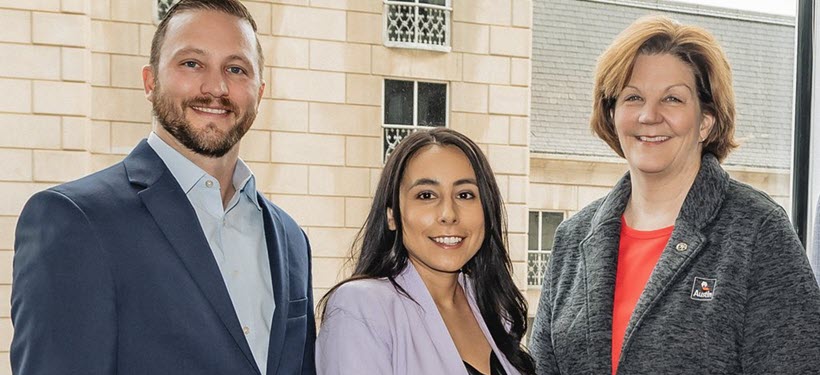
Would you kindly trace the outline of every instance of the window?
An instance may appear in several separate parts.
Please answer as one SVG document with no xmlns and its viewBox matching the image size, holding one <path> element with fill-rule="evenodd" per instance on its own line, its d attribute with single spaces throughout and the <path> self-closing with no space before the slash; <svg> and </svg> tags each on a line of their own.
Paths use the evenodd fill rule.
<svg viewBox="0 0 820 375">
<path fill-rule="evenodd" d="M 153 0 L 154 4 L 154 17 L 155 15 L 154 23 L 157 24 L 163 19 L 172 5 L 180 0 Z"/>
<path fill-rule="evenodd" d="M 564 214 L 560 212 L 529 211 L 528 248 L 528 285 L 532 287 L 540 287 L 547 267 L 553 246 L 555 232 L 558 225 L 564 220 Z"/>
<path fill-rule="evenodd" d="M 411 48 L 450 52 L 450 15 L 452 11 L 451 0 L 384 0 L 384 34 L 385 46 L 392 47 Z"/>
<path fill-rule="evenodd" d="M 386 79 L 384 83 L 383 150 L 383 161 L 387 158 L 404 137 L 415 131 L 437 127 L 444 127 L 447 123 L 447 85 L 442 83 L 407 81 Z"/>
</svg>

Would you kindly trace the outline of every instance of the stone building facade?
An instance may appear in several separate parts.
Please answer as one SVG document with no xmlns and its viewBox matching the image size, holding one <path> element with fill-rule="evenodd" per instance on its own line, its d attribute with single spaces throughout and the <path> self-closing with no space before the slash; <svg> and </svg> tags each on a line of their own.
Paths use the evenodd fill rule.
<svg viewBox="0 0 820 375">
<path fill-rule="evenodd" d="M 350 243 L 367 214 L 385 152 L 384 108 L 386 80 L 438 84 L 445 89 L 445 125 L 466 133 L 481 144 L 495 169 L 507 205 L 516 278 L 523 291 L 526 287 L 527 188 L 529 167 L 529 119 L 532 0 L 445 0 L 421 1 L 449 11 L 423 14 L 446 17 L 446 48 L 386 47 L 385 12 L 399 12 L 380 0 L 261 0 L 243 1 L 255 17 L 266 59 L 264 75 L 267 85 L 256 122 L 241 144 L 241 156 L 257 175 L 257 186 L 266 196 L 292 214 L 308 233 L 313 247 L 315 296 L 319 299 L 342 275 Z M 0 295 L 0 375 L 10 373 L 8 354 L 12 333 L 9 302 L 11 286 L 14 227 L 25 201 L 35 192 L 84 175 L 120 161 L 151 129 L 151 111 L 142 89 L 141 67 L 147 63 L 157 10 L 156 0 L 0 0 L 0 87 L 5 93 L 0 100 L 0 185 Z"/>
<path fill-rule="evenodd" d="M 595 59 L 618 32 L 640 15 L 662 11 L 683 22 L 699 23 L 714 31 L 733 63 L 738 101 L 738 132 L 743 145 L 726 163 L 733 176 L 766 191 L 789 208 L 789 154 L 794 19 L 656 0 L 428 0 L 434 7 L 422 12 L 445 30 L 419 43 L 406 38 L 421 33 L 399 28 L 390 16 L 408 4 L 377 0 L 243 0 L 256 19 L 266 60 L 264 75 L 267 85 L 256 123 L 242 142 L 241 155 L 257 175 L 257 186 L 266 196 L 292 214 L 307 232 L 313 246 L 315 295 L 318 300 L 344 273 L 350 244 L 366 216 L 386 151 L 403 132 L 428 125 L 422 117 L 465 133 L 481 145 L 495 170 L 508 212 L 510 250 L 517 284 L 528 295 L 533 316 L 539 293 L 540 273 L 551 246 L 550 228 L 607 192 L 627 167 L 590 133 L 587 126 Z M 0 375 L 11 373 L 7 354 L 11 340 L 10 299 L 14 229 L 22 205 L 35 192 L 103 168 L 121 160 L 151 129 L 150 105 L 144 97 L 140 71 L 147 62 L 159 0 L 0 0 L 0 87 L 5 93 L 0 100 L 0 205 Z M 410 89 L 410 95 L 391 89 L 400 86 Z"/>
</svg>

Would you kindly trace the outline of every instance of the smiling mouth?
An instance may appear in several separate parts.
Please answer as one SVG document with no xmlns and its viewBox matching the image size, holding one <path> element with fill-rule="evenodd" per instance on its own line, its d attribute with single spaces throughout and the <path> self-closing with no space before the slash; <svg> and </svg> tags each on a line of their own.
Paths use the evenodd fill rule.
<svg viewBox="0 0 820 375">
<path fill-rule="evenodd" d="M 639 136 L 637 137 L 641 142 L 658 143 L 663 142 L 669 139 L 671 138 L 667 136 L 656 136 L 652 137 L 644 136 Z"/>
<path fill-rule="evenodd" d="M 437 243 L 448 246 L 452 246 L 460 244 L 464 239 L 464 237 L 452 236 L 444 236 L 440 237 L 431 237 L 431 239 Z"/>
<path fill-rule="evenodd" d="M 205 113 L 221 115 L 226 114 L 229 112 L 227 109 L 217 108 L 210 108 L 206 107 L 192 106 L 193 109 L 199 112 L 203 112 Z"/>
</svg>

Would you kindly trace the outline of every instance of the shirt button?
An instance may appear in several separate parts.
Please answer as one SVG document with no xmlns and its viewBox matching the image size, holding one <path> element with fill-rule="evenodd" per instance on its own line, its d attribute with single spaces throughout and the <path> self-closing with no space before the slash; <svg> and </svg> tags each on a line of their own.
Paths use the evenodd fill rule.
<svg viewBox="0 0 820 375">
<path fill-rule="evenodd" d="M 250 333 L 250 330 L 248 326 L 244 326 L 243 329 L 244 334 L 247 335 Z"/>
<path fill-rule="evenodd" d="M 682 242 L 681 242 L 676 245 L 676 250 L 680 252 L 683 252 L 687 250 L 688 249 L 688 245 L 686 243 Z"/>
<path fill-rule="evenodd" d="M 213 181 L 209 180 L 208 180 L 205 182 L 205 186 L 209 188 L 213 187 Z"/>
</svg>

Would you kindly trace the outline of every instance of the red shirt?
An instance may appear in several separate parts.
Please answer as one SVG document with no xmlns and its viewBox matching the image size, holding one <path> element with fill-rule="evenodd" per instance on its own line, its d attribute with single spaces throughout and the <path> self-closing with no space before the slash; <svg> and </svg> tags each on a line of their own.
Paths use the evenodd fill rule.
<svg viewBox="0 0 820 375">
<path fill-rule="evenodd" d="M 634 309 L 654 268 L 671 236 L 674 226 L 648 231 L 635 230 L 627 226 L 625 219 L 622 217 L 614 297 L 612 328 L 612 364 L 613 374 L 617 373 L 617 367 L 620 357 L 625 332 Z"/>
</svg>

